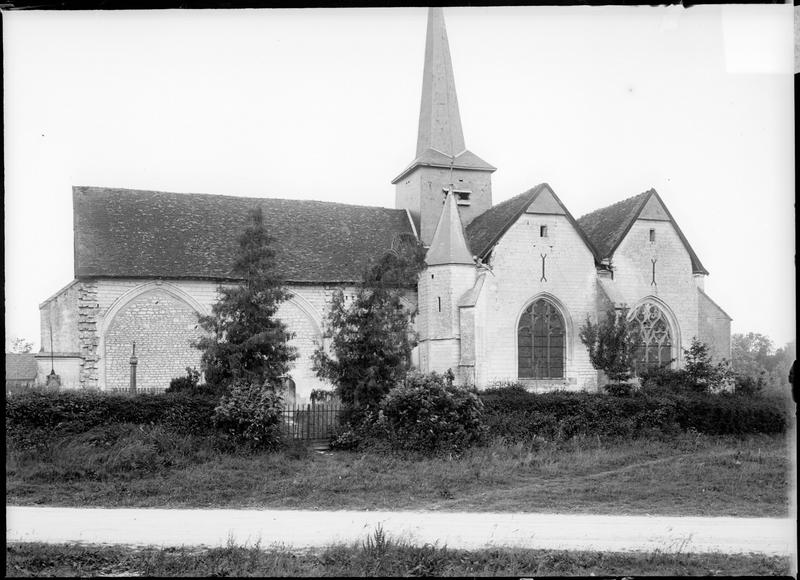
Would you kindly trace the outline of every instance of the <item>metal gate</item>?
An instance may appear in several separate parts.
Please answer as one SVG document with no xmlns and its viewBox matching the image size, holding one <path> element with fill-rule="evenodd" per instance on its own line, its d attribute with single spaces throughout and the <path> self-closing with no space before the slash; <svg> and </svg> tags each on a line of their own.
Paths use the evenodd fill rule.
<svg viewBox="0 0 800 580">
<path fill-rule="evenodd" d="M 282 414 L 282 433 L 289 439 L 299 440 L 317 443 L 326 443 L 337 427 L 342 409 L 339 404 L 309 404 L 305 405 L 292 405 L 284 407 Z"/>
</svg>

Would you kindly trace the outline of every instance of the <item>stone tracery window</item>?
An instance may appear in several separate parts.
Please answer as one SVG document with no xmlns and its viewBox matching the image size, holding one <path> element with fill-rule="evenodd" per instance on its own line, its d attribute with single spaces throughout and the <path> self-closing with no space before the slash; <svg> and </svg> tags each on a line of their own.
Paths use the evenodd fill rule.
<svg viewBox="0 0 800 580">
<path fill-rule="evenodd" d="M 531 304 L 523 313 L 518 326 L 518 378 L 545 379 L 564 379 L 565 342 L 565 324 L 564 319 L 556 307 L 549 301 L 543 298 Z"/>
<path fill-rule="evenodd" d="M 634 310 L 629 317 L 629 327 L 634 337 L 638 338 L 635 350 L 634 368 L 637 374 L 642 371 L 671 365 L 673 357 L 673 341 L 671 329 L 665 313 L 659 306 L 652 302 L 645 302 Z"/>
</svg>

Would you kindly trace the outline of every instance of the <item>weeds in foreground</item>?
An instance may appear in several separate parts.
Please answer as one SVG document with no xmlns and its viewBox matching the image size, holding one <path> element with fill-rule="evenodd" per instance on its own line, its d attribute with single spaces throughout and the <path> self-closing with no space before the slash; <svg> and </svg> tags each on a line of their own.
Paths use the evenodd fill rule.
<svg viewBox="0 0 800 580">
<path fill-rule="evenodd" d="M 11 544 L 6 547 L 6 576 L 94 576 L 99 575 L 160 576 L 316 576 L 576 576 L 633 574 L 642 575 L 787 575 L 790 569 L 789 557 L 755 555 L 703 554 L 658 551 L 647 553 L 575 552 L 550 550 L 492 548 L 480 550 L 458 550 L 428 544 L 418 547 L 386 537 L 382 530 L 375 529 L 366 541 L 349 545 L 338 544 L 317 550 L 294 550 L 284 547 L 263 548 L 257 543 L 249 547 L 230 542 L 225 547 L 208 549 L 172 548 L 136 550 L 116 547 L 32 544 Z"/>
</svg>

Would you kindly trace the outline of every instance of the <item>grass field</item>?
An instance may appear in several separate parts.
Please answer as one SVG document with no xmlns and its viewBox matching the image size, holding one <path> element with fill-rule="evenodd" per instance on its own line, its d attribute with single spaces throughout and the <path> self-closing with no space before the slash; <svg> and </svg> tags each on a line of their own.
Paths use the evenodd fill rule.
<svg viewBox="0 0 800 580">
<path fill-rule="evenodd" d="M 188 437 L 181 438 L 150 428 L 129 427 L 110 439 L 107 433 L 86 433 L 61 440 L 36 455 L 7 448 L 6 463 L 7 503 L 14 505 L 177 507 L 241 507 L 334 509 L 496 511 L 727 516 L 787 516 L 790 464 L 785 436 L 715 437 L 687 433 L 670 439 L 646 439 L 612 442 L 581 438 L 559 443 L 539 441 L 526 445 L 503 446 L 498 444 L 474 448 L 458 458 L 423 459 L 348 452 L 317 454 L 299 448 L 278 453 L 247 456 L 218 453 L 207 440 Z"/>
<path fill-rule="evenodd" d="M 644 553 L 582 552 L 519 549 L 451 550 L 444 546 L 416 547 L 400 543 L 375 533 L 363 542 L 350 545 L 336 545 L 317 550 L 292 550 L 276 547 L 270 548 L 229 546 L 213 549 L 167 548 L 132 549 L 119 547 L 38 544 L 34 543 L 8 545 L 6 551 L 6 576 L 92 576 L 101 575 L 134 576 L 499 576 L 591 576 L 611 575 L 716 576 L 772 576 L 789 574 L 791 563 L 787 557 L 756 555 L 701 554 L 654 552 Z"/>
</svg>

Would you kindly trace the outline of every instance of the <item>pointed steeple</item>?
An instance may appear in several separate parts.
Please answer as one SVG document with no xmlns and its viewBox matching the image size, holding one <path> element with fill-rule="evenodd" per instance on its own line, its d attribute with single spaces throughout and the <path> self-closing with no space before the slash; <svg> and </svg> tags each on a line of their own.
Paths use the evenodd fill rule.
<svg viewBox="0 0 800 580">
<path fill-rule="evenodd" d="M 441 7 L 430 7 L 428 13 L 426 44 L 416 157 L 414 161 L 391 182 L 396 183 L 418 166 L 441 167 L 450 167 L 493 172 L 496 168 L 466 149 L 460 116 L 447 34 L 444 21 L 443 11 Z"/>
<path fill-rule="evenodd" d="M 447 35 L 442 7 L 430 7 L 428 11 L 428 19 L 422 92 L 416 155 L 420 156 L 428 149 L 433 149 L 449 156 L 455 156 L 465 151 L 465 143 L 461 123 Z"/>
<path fill-rule="evenodd" d="M 442 212 L 429 249 L 426 256 L 426 262 L 429 266 L 449 264 L 473 264 L 472 256 L 468 249 L 454 193 L 450 191 L 447 195 Z"/>
<path fill-rule="evenodd" d="M 396 208 L 408 210 L 424 245 L 431 243 L 442 209 L 443 195 L 454 188 L 458 194 L 457 207 L 461 220 L 465 225 L 492 206 L 491 175 L 495 168 L 466 148 L 459 111 L 449 46 L 441 7 L 428 8 L 427 33 L 417 145 L 415 159 L 391 181 L 396 187 Z"/>
</svg>

